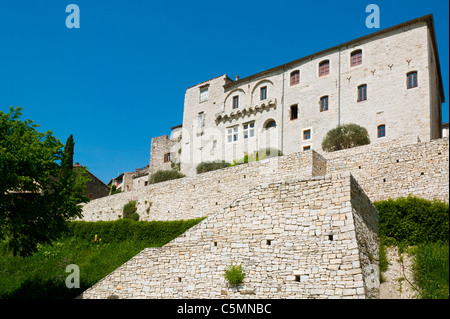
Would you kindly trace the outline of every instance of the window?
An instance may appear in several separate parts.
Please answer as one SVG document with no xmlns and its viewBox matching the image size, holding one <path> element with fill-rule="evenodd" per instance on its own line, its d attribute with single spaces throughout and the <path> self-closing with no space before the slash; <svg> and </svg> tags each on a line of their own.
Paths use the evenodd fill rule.
<svg viewBox="0 0 450 319">
<path fill-rule="evenodd" d="M 200 102 L 207 101 L 209 96 L 208 91 L 209 87 L 207 86 L 205 87 L 200 88 Z"/>
<path fill-rule="evenodd" d="M 328 96 L 324 96 L 320 98 L 320 112 L 327 111 L 328 109 Z"/>
<path fill-rule="evenodd" d="M 238 140 L 238 125 L 235 126 L 227 128 L 227 139 L 228 143 L 234 142 Z"/>
<path fill-rule="evenodd" d="M 164 156 L 164 163 L 170 162 L 171 160 L 171 153 L 165 153 Z"/>
<path fill-rule="evenodd" d="M 356 50 L 351 53 L 351 66 L 354 66 L 362 64 L 362 50 Z"/>
<path fill-rule="evenodd" d="M 203 112 L 199 112 L 198 115 L 198 127 L 202 127 L 205 126 L 205 113 Z"/>
<path fill-rule="evenodd" d="M 260 100 L 264 100 L 267 99 L 267 87 L 265 86 L 266 87 L 261 87 L 260 92 Z"/>
<path fill-rule="evenodd" d="M 303 151 L 306 151 L 311 149 L 311 147 L 309 144 L 308 146 L 304 146 L 303 149 Z"/>
<path fill-rule="evenodd" d="M 409 89 L 414 88 L 418 86 L 417 77 L 417 71 L 414 71 L 407 74 L 407 89 Z"/>
<path fill-rule="evenodd" d="M 322 61 L 319 65 L 319 76 L 323 76 L 329 74 L 329 60 L 324 60 L 326 61 Z"/>
<path fill-rule="evenodd" d="M 290 119 L 293 120 L 297 119 L 298 117 L 298 105 L 292 105 L 290 108 Z"/>
<path fill-rule="evenodd" d="M 386 133 L 385 125 L 379 125 L 377 129 L 377 136 L 378 138 L 385 137 Z"/>
<path fill-rule="evenodd" d="M 291 73 L 290 80 L 290 85 L 292 86 L 298 84 L 299 84 L 300 76 L 299 71 L 295 71 Z"/>
<path fill-rule="evenodd" d="M 233 109 L 237 109 L 239 106 L 239 96 L 234 96 L 233 99 Z"/>
<path fill-rule="evenodd" d="M 245 123 L 243 126 L 243 133 L 244 139 L 246 139 L 250 137 L 254 137 L 254 122 L 250 122 L 252 123 Z"/>
<path fill-rule="evenodd" d="M 276 122 L 274 120 L 270 120 L 270 122 L 269 120 L 265 126 L 265 129 L 270 129 L 268 128 L 276 127 Z"/>
<path fill-rule="evenodd" d="M 311 130 L 309 129 L 305 130 L 303 132 L 303 140 L 307 140 L 311 139 Z"/>
<path fill-rule="evenodd" d="M 358 86 L 358 96 L 357 101 L 359 102 L 367 100 L 367 85 L 365 84 L 363 85 Z"/>
</svg>

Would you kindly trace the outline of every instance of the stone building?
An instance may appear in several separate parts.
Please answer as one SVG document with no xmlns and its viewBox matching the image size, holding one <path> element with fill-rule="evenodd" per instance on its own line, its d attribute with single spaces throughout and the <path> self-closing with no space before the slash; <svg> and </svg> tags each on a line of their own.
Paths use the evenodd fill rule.
<svg viewBox="0 0 450 319">
<path fill-rule="evenodd" d="M 181 171 L 189 176 L 195 174 L 195 168 L 200 162 L 222 160 L 231 162 L 260 149 L 269 148 L 280 150 L 286 155 L 310 149 L 321 151 L 322 140 L 330 129 L 342 124 L 355 123 L 367 128 L 372 144 L 413 134 L 423 142 L 442 137 L 442 123 L 441 106 L 445 100 L 432 15 L 427 15 L 344 43 L 241 79 L 237 77 L 233 80 L 225 74 L 188 88 L 185 95 L 183 123 L 176 138 L 164 136 L 152 139 L 150 167 L 151 173 L 158 169 L 170 169 L 170 162 L 176 157 L 181 163 Z"/>
<path fill-rule="evenodd" d="M 91 200 L 101 198 L 106 196 L 109 194 L 110 188 L 102 181 L 89 171 L 87 171 L 89 179 L 91 179 L 87 182 L 86 187 L 86 191 L 85 195 Z M 82 166 L 78 163 L 78 162 L 73 165 L 74 169 L 75 169 Z"/>
</svg>

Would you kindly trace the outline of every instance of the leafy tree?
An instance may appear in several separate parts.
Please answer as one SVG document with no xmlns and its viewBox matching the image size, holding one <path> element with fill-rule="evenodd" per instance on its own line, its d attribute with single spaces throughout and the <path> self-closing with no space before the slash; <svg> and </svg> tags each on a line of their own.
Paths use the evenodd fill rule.
<svg viewBox="0 0 450 319">
<path fill-rule="evenodd" d="M 69 139 L 64 153 L 62 143 L 49 131 L 42 133 L 37 131 L 37 126 L 32 120 L 20 121 L 22 107 L 15 108 L 11 107 L 8 113 L 0 112 L 0 240 L 5 240 L 8 248 L 12 250 L 15 255 L 27 256 L 36 251 L 37 244 L 49 243 L 60 235 L 66 228 L 68 220 L 81 216 L 82 208 L 80 204 L 89 200 L 84 195 L 87 179 L 82 168 L 78 173 L 69 167 L 73 161 L 73 137 Z"/>
<path fill-rule="evenodd" d="M 356 124 L 344 124 L 337 127 L 328 131 L 322 143 L 322 148 L 324 151 L 331 152 L 363 145 L 370 144 L 370 139 L 367 130 L 363 127 Z"/>
</svg>

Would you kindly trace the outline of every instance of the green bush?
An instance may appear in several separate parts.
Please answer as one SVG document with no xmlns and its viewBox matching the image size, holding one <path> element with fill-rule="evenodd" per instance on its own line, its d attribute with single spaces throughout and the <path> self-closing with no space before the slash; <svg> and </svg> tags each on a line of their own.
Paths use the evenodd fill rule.
<svg viewBox="0 0 450 319">
<path fill-rule="evenodd" d="M 137 211 L 136 202 L 136 200 L 132 200 L 123 206 L 123 218 L 130 219 L 136 221 L 138 221 L 140 216 L 139 215 L 136 211 Z"/>
<path fill-rule="evenodd" d="M 363 145 L 370 144 L 370 139 L 368 134 L 367 129 L 356 124 L 344 124 L 337 127 L 328 131 L 325 137 L 322 142 L 322 148 L 324 151 L 331 152 Z"/>
<path fill-rule="evenodd" d="M 197 165 L 196 169 L 197 173 L 198 174 L 206 172 L 224 168 L 229 167 L 231 164 L 224 161 L 220 161 L 222 162 L 203 162 Z"/>
<path fill-rule="evenodd" d="M 405 198 L 402 197 L 395 200 L 391 199 L 383 201 L 373 202 L 379 213 L 379 235 L 381 242 L 386 245 L 406 246 L 417 245 L 422 243 L 439 242 L 444 243 L 449 241 L 449 205 L 445 203 L 437 201 L 431 201 L 411 196 Z"/>
<path fill-rule="evenodd" d="M 185 177 L 185 175 L 177 171 L 173 170 L 160 170 L 152 174 L 149 178 L 149 184 L 152 184 L 169 180 L 171 180 L 180 178 Z"/>
<path fill-rule="evenodd" d="M 242 265 L 229 265 L 225 270 L 225 278 L 229 283 L 229 284 L 233 286 L 237 286 L 242 283 L 245 276 L 244 269 L 243 271 Z"/>
<path fill-rule="evenodd" d="M 283 155 L 282 151 L 274 148 L 264 148 L 249 154 L 245 154 L 243 159 L 233 161 L 233 162 L 232 166 L 258 161 L 267 158 L 275 157 L 279 156 L 283 156 Z"/>
<path fill-rule="evenodd" d="M 118 242 L 131 239 L 137 241 L 148 241 L 148 245 L 153 246 L 160 246 L 177 237 L 193 226 L 205 218 L 197 218 L 199 219 L 168 221 L 134 221 L 130 219 L 121 219 L 114 221 L 99 221 L 95 222 L 77 221 L 73 221 L 69 223 L 67 236 L 72 236 L 78 239 L 87 240 L 93 240 L 96 234 L 104 242 Z"/>
</svg>

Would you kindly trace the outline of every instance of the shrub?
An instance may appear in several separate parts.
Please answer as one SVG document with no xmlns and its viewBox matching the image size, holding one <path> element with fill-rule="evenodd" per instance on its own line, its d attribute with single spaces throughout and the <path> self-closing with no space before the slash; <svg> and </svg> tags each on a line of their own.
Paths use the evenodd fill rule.
<svg viewBox="0 0 450 319">
<path fill-rule="evenodd" d="M 220 161 L 222 162 L 203 162 L 197 165 L 196 169 L 197 173 L 198 174 L 206 172 L 224 168 L 229 167 L 231 164 L 224 161 Z"/>
<path fill-rule="evenodd" d="M 322 148 L 324 151 L 331 152 L 363 145 L 370 144 L 370 139 L 367 130 L 363 127 L 356 124 L 344 124 L 337 127 L 328 131 L 325 137 L 322 142 Z"/>
<path fill-rule="evenodd" d="M 140 220 L 139 219 L 139 214 L 137 214 L 136 200 L 132 200 L 123 206 L 123 218 L 130 219 L 136 221 Z"/>
<path fill-rule="evenodd" d="M 245 276 L 244 270 L 242 269 L 242 265 L 229 265 L 225 270 L 225 278 L 229 283 L 229 284 L 233 286 L 237 286 L 242 283 L 243 280 Z"/>
<path fill-rule="evenodd" d="M 171 221 L 135 221 L 128 219 L 121 219 L 113 221 L 99 221 L 95 222 L 77 221 L 73 221 L 69 223 L 67 236 L 72 236 L 77 239 L 90 240 L 97 234 L 105 243 L 114 242 L 119 242 L 131 239 L 137 241 L 147 241 L 149 246 L 161 246 L 180 235 L 205 218 L 196 219 Z"/>
<path fill-rule="evenodd" d="M 283 156 L 283 155 L 282 151 L 274 148 L 264 148 L 249 154 L 245 154 L 243 159 L 233 161 L 233 166 L 246 163 L 258 161 L 267 158 L 275 157 L 279 156 Z"/>
<path fill-rule="evenodd" d="M 422 243 L 439 242 L 444 243 L 449 241 L 449 205 L 445 203 L 437 201 L 431 201 L 411 196 L 405 198 L 402 197 L 395 200 L 390 199 L 383 201 L 373 202 L 379 213 L 379 234 L 381 242 L 387 245 L 395 245 L 399 246 L 410 245 L 417 245 Z"/>
<path fill-rule="evenodd" d="M 152 174 L 149 178 L 149 184 L 152 184 L 169 180 L 171 180 L 180 178 L 185 177 L 185 175 L 177 171 L 173 170 L 160 170 Z"/>
</svg>

